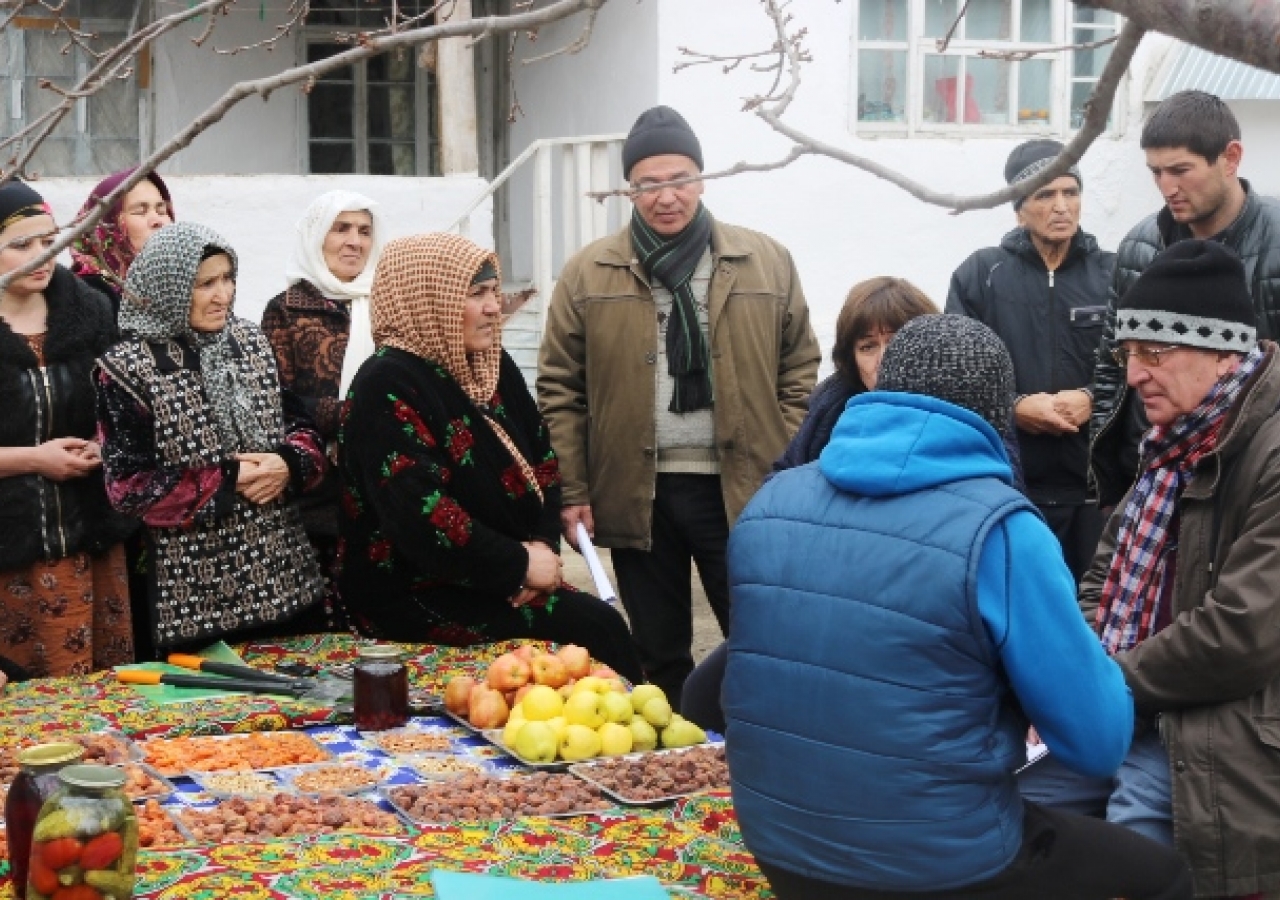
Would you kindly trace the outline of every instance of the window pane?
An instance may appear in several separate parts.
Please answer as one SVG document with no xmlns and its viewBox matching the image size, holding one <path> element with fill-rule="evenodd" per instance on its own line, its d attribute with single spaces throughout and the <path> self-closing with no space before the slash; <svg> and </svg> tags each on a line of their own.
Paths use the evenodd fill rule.
<svg viewBox="0 0 1280 900">
<path fill-rule="evenodd" d="M 51 32 L 31 29 L 25 31 L 26 45 L 26 75 L 31 76 L 63 76 L 70 77 L 75 74 L 75 61 L 72 53 L 62 54 L 60 49 L 68 43 L 68 38 L 63 34 L 55 35 Z"/>
<path fill-rule="evenodd" d="M 44 141 L 36 151 L 27 166 L 28 170 L 44 176 L 68 176 L 78 174 L 75 170 L 75 149 L 78 142 L 73 140 L 60 140 L 49 138 Z"/>
<path fill-rule="evenodd" d="M 307 47 L 307 62 L 316 62 L 350 49 L 350 46 L 330 43 L 310 43 Z M 350 82 L 354 80 L 354 72 L 353 67 L 347 66 L 322 76 L 319 80 L 326 81 L 333 81 Z"/>
<path fill-rule="evenodd" d="M 93 138 L 119 138 L 136 139 L 139 133 L 137 96 L 133 83 L 113 80 L 89 98 L 89 127 Z"/>
<path fill-rule="evenodd" d="M 926 55 L 924 66 L 924 100 L 923 120 L 930 123 L 957 122 L 957 90 L 960 62 L 958 57 L 950 56 Z M 978 119 L 976 107 L 973 107 L 973 121 Z M 971 99 L 966 104 L 966 109 L 970 109 Z"/>
<path fill-rule="evenodd" d="M 371 86 L 368 90 L 368 134 L 371 139 L 389 139 L 412 140 L 415 134 L 413 101 L 414 93 L 412 87 L 389 87 Z"/>
<path fill-rule="evenodd" d="M 971 0 L 965 18 L 965 35 L 967 39 L 980 40 L 1010 40 L 1012 33 L 1012 0 Z"/>
<path fill-rule="evenodd" d="M 137 165 L 139 158 L 139 146 L 136 140 L 95 140 L 91 143 L 92 159 L 95 175 L 104 175 Z"/>
<path fill-rule="evenodd" d="M 858 108 L 858 121 L 868 122 L 883 121 L 905 122 L 905 105 L 907 82 L 906 69 L 907 53 L 903 51 L 875 50 L 861 49 L 858 54 L 859 78 Z"/>
<path fill-rule="evenodd" d="M 25 118 L 24 125 L 33 122 L 48 111 L 61 103 L 62 97 L 51 90 L 39 87 L 40 77 L 27 77 L 24 86 Z M 78 135 L 77 122 L 77 114 L 74 108 L 67 112 L 52 133 L 53 137 L 73 138 Z M 49 81 L 68 91 L 75 86 L 70 78 L 50 78 Z"/>
<path fill-rule="evenodd" d="M 1035 59 L 1019 63 L 1019 89 L 1018 120 L 1019 124 L 1048 124 L 1050 116 L 1053 63 L 1046 59 Z"/>
<path fill-rule="evenodd" d="M 309 146 L 310 154 L 309 172 L 316 174 L 345 174 L 354 172 L 354 144 L 332 144 L 311 142 Z"/>
<path fill-rule="evenodd" d="M 1022 0 L 1021 40 L 1031 42 L 1051 42 L 1053 33 L 1052 20 L 1052 0 Z"/>
<path fill-rule="evenodd" d="M 1078 82 L 1072 84 L 1070 110 L 1070 116 L 1071 128 L 1076 129 L 1082 127 L 1084 118 L 1084 105 L 1092 93 L 1094 86 L 1094 82 Z"/>
<path fill-rule="evenodd" d="M 1114 29 L 1118 27 L 1117 14 L 1109 10 L 1096 9 L 1073 4 L 1074 22 L 1081 24 L 1089 23 L 1108 27 Z"/>
<path fill-rule="evenodd" d="M 971 116 L 976 104 L 980 123 L 994 125 L 1010 124 L 1010 87 L 1012 64 L 1008 61 L 968 57 L 966 61 L 966 91 L 973 98 L 966 101 L 966 122 L 974 121 Z"/>
<path fill-rule="evenodd" d="M 369 59 L 367 63 L 367 77 L 370 82 L 414 82 L 414 54 L 404 50 L 399 50 Z"/>
<path fill-rule="evenodd" d="M 1108 44 L 1094 49 L 1072 51 L 1073 61 L 1073 75 L 1077 77 L 1099 77 L 1112 51 L 1114 44 Z M 1073 29 L 1073 42 L 1077 44 L 1090 42 L 1108 37 L 1108 34 L 1085 29 Z"/>
<path fill-rule="evenodd" d="M 308 96 L 308 114 L 309 134 L 310 138 L 352 138 L 354 134 L 352 109 L 354 97 L 354 86 L 345 84 L 322 83 L 315 84 Z"/>
<path fill-rule="evenodd" d="M 404 176 L 416 175 L 416 160 L 413 145 L 407 144 L 371 143 L 369 147 L 369 165 L 371 174 Z"/>
<path fill-rule="evenodd" d="M 958 0 L 925 0 L 925 12 L 924 37 L 942 38 L 951 27 L 958 14 Z"/>
<path fill-rule="evenodd" d="M 861 40 L 880 40 L 907 41 L 907 0 L 861 0 L 859 15 L 859 36 Z"/>
</svg>

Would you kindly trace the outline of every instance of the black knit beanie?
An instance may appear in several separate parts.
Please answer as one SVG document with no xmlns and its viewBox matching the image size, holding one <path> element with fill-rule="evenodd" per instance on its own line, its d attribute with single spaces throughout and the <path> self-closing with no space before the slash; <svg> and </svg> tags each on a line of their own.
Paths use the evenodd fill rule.
<svg viewBox="0 0 1280 900">
<path fill-rule="evenodd" d="M 1025 142 L 1014 149 L 1006 161 L 1004 172 L 1005 181 L 1010 185 L 1030 178 L 1046 169 L 1065 147 L 1058 141 L 1046 139 L 1038 139 Z M 1067 170 L 1064 174 L 1074 177 L 1082 189 L 1083 181 L 1078 165 Z M 1024 197 L 1013 201 L 1013 209 L 1018 210 L 1026 198 Z"/>
<path fill-rule="evenodd" d="M 0 182 L 0 231 L 17 221 L 26 217 L 52 213 L 42 196 L 23 182 L 15 178 Z"/>
<path fill-rule="evenodd" d="M 642 113 L 634 123 L 622 148 L 622 164 L 625 176 L 629 181 L 631 170 L 637 162 L 649 157 L 667 154 L 677 154 L 687 156 L 694 161 L 699 171 L 703 170 L 703 158 L 699 140 L 685 119 L 675 110 L 667 106 L 656 106 Z"/>
<path fill-rule="evenodd" d="M 1010 426 L 1015 388 L 1013 365 L 1004 344 L 992 330 L 974 319 L 956 315 L 937 314 L 917 317 L 900 328 L 884 351 L 875 390 L 922 394 L 960 406 L 978 415 L 994 428 L 997 434 L 1004 435 Z"/>
<path fill-rule="evenodd" d="M 1257 343 L 1256 316 L 1241 260 L 1234 252 L 1218 242 L 1202 240 L 1185 240 L 1174 244 L 1156 256 L 1118 303 L 1115 341 L 1133 340 L 1190 346 L 1205 349 L 1248 353 Z"/>
</svg>

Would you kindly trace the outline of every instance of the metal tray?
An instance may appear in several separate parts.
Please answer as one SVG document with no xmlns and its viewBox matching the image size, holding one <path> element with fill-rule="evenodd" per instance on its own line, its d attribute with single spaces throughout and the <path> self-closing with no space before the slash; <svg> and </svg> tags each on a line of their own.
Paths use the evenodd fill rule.
<svg viewBox="0 0 1280 900">
<path fill-rule="evenodd" d="M 167 844 L 158 846 L 144 847 L 139 848 L 147 851 L 176 849 L 188 846 L 199 846 L 200 843 L 183 822 L 174 814 L 174 810 L 170 806 L 160 805 L 159 808 L 173 826 L 183 840 L 182 844 Z"/>
<path fill-rule="evenodd" d="M 311 764 L 277 769 L 273 772 L 287 788 L 291 792 L 307 796 L 342 795 L 357 795 L 372 792 L 400 768 L 394 761 L 367 761 L 367 765 L 357 761 L 340 759 L 332 762 Z M 340 788 L 318 789 L 305 787 L 298 784 L 296 779 L 318 769 L 335 767 L 369 772 L 373 779 L 371 783 Z"/>
<path fill-rule="evenodd" d="M 416 826 L 425 825 L 449 825 L 461 821 L 481 821 L 486 819 L 454 819 L 442 821 L 432 821 L 421 818 L 411 813 L 397 802 L 393 796 L 394 792 L 407 789 L 422 791 L 447 788 L 449 781 L 436 780 L 419 785 L 401 785 L 390 788 L 382 787 L 378 789 L 379 796 L 394 809 L 406 821 Z M 602 794 L 599 807 L 571 810 L 560 813 L 518 812 L 514 818 L 540 817 L 545 818 L 568 818 L 577 816 L 597 814 L 608 811 L 614 805 Z M 486 772 L 486 777 L 501 780 L 530 777 L 530 773 L 516 772 Z M 492 820 L 512 821 L 512 817 L 500 817 Z"/>
<path fill-rule="evenodd" d="M 130 800 L 136 803 L 151 799 L 161 800 L 176 792 L 176 788 L 172 781 L 148 764 L 141 762 L 131 761 L 120 766 L 127 771 L 131 768 L 137 768 L 159 783 L 161 790 L 149 793 L 133 794 L 126 792 Z"/>
<path fill-rule="evenodd" d="M 689 747 L 629 754 L 621 756 L 599 758 L 590 762 L 575 763 L 568 768 L 569 773 L 594 786 L 607 796 L 625 805 L 638 806 L 661 805 L 681 798 L 699 795 L 711 791 L 729 789 L 729 784 L 710 786 L 690 791 L 643 799 L 628 796 L 618 793 L 616 789 L 607 786 L 593 776 L 592 770 L 601 768 L 602 764 L 631 761 L 683 754 L 695 750 L 701 750 L 710 747 L 719 747 L 723 752 L 723 744 L 705 743 Z"/>
<path fill-rule="evenodd" d="M 508 755 L 517 760 L 523 765 L 536 769 L 547 771 L 563 770 L 570 766 L 571 762 L 560 759 L 547 763 L 530 761 L 519 754 L 514 748 L 510 748 L 502 742 L 502 734 L 504 729 L 491 729 L 479 732 L 485 739 Z"/>
<path fill-rule="evenodd" d="M 483 730 L 473 725 L 464 717 L 459 716 L 447 709 L 443 709 L 443 715 L 467 730 L 473 733 L 479 734 Z"/>
<path fill-rule="evenodd" d="M 396 826 L 396 831 L 361 828 L 360 833 L 405 837 L 406 832 L 403 826 L 403 815 L 397 811 L 386 809 L 382 798 L 376 801 L 361 797 L 343 797 L 345 801 L 364 804 L 378 808 L 380 812 L 390 815 Z M 234 839 L 238 843 L 250 843 L 306 840 L 322 834 L 348 834 L 348 829 L 341 828 L 331 832 L 308 831 L 300 834 L 282 835 L 256 834 Z M 183 821 L 182 815 L 190 815 L 199 816 L 207 813 L 229 800 L 225 799 L 212 806 L 187 806 L 176 812 L 170 812 L 186 834 L 190 834 L 193 843 L 200 846 L 211 846 L 208 842 L 195 835 L 191 827 Z M 309 795 L 303 798 L 313 802 L 324 799 L 317 795 Z"/>
<path fill-rule="evenodd" d="M 491 774 L 499 770 L 489 761 L 478 758 L 472 758 L 456 754 L 442 753 L 418 753 L 397 758 L 402 766 L 408 768 L 419 778 L 426 781 L 446 781 L 467 774 Z M 434 760 L 450 760 L 462 765 L 464 769 L 453 771 L 432 771 L 424 766 Z"/>
<path fill-rule="evenodd" d="M 311 736 L 299 731 L 284 731 L 280 732 L 253 732 L 217 735 L 185 736 L 191 740 L 222 742 L 242 740 L 246 740 L 252 735 L 283 734 L 296 735 L 313 745 L 321 753 L 321 758 L 313 762 L 326 762 L 334 759 L 334 754 Z M 188 769 L 180 773 L 161 773 L 170 775 L 179 774 L 191 777 L 207 773 L 224 773 L 238 771 L 254 771 L 263 772 L 290 766 L 267 766 L 258 768 L 241 770 L 233 769 Z M 142 748 L 143 759 L 159 771 L 155 764 L 145 759 L 145 743 Z"/>
<path fill-rule="evenodd" d="M 448 752 L 444 750 L 437 751 L 431 750 L 395 750 L 383 745 L 384 738 L 406 735 L 430 735 L 443 737 L 447 742 L 447 747 L 451 749 L 455 746 L 455 742 L 461 735 L 433 728 L 407 726 L 378 732 L 360 732 L 362 739 L 374 746 L 381 752 L 392 757 L 400 757 L 422 753 L 439 752 Z M 469 730 L 466 735 L 474 734 L 474 730 Z"/>
<path fill-rule="evenodd" d="M 227 770 L 212 772 L 196 772 L 188 775 L 200 788 L 202 792 L 218 799 L 251 798 L 270 796 L 280 793 L 291 793 L 292 789 L 282 783 L 273 771 L 257 770 L 240 771 Z M 213 786 L 208 779 L 212 776 L 216 778 L 222 776 L 243 776 L 262 779 L 271 784 L 262 791 L 245 791 Z"/>
</svg>

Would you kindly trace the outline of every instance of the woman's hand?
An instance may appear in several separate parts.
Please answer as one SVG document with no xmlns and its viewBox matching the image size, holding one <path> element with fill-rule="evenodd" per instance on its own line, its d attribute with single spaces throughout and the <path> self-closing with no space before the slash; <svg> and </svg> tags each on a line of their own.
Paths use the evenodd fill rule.
<svg viewBox="0 0 1280 900">
<path fill-rule="evenodd" d="M 54 439 L 38 445 L 35 449 L 34 473 L 55 481 L 63 481 L 86 476 L 101 466 L 101 460 L 97 444 L 93 442 L 78 438 L 67 437 Z"/>
<path fill-rule="evenodd" d="M 562 579 L 561 575 L 563 563 L 559 556 L 545 544 L 536 541 L 522 543 L 528 553 L 528 567 L 522 589 L 526 591 L 551 592 L 560 586 Z"/>
<path fill-rule="evenodd" d="M 242 453 L 234 456 L 241 463 L 236 484 L 236 491 L 248 501 L 260 505 L 274 501 L 280 497 L 288 485 L 290 474 L 287 464 L 278 453 Z"/>
</svg>

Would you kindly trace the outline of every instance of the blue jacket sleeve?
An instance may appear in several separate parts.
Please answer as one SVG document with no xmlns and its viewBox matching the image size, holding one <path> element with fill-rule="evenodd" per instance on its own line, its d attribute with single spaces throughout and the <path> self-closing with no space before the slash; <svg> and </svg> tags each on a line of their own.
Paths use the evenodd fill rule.
<svg viewBox="0 0 1280 900">
<path fill-rule="evenodd" d="M 1044 522 L 1028 511 L 1011 514 L 989 534 L 980 555 L 978 579 L 978 599 L 980 614 L 998 651 L 1013 692 L 1051 752 L 1068 768 L 1084 775 L 1104 777 L 1114 773 L 1127 754 L 1133 733 L 1134 706 L 1120 667 L 1108 657 L 1080 614 L 1072 577 L 1063 560 L 1056 540 Z"/>
</svg>

